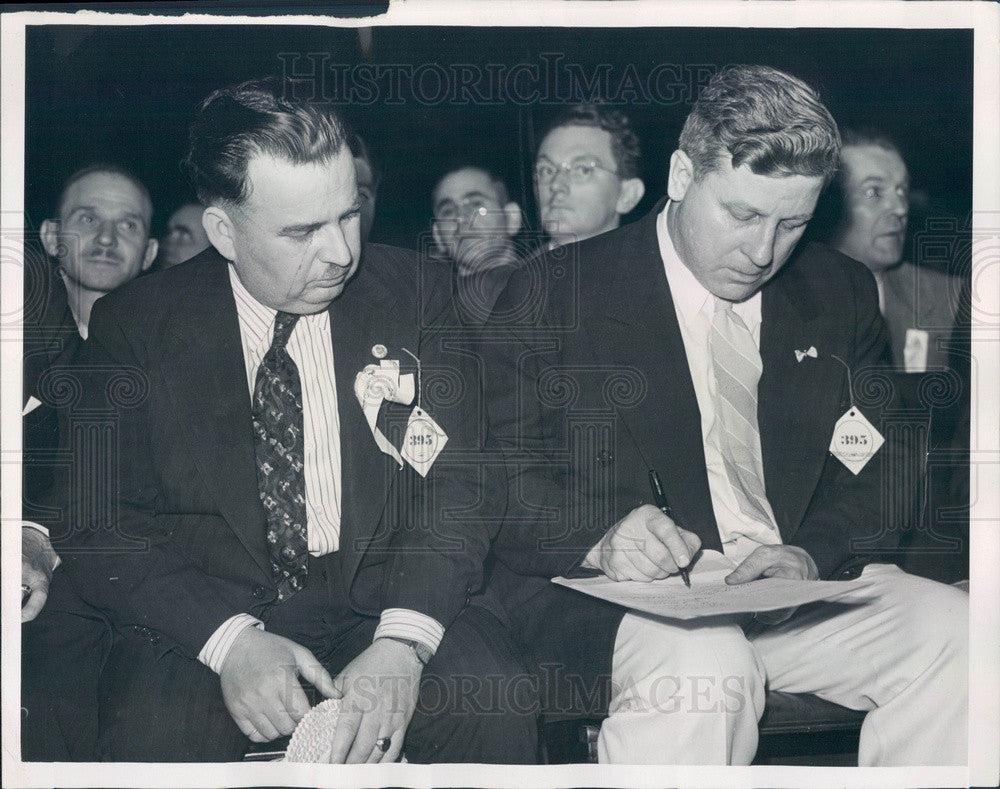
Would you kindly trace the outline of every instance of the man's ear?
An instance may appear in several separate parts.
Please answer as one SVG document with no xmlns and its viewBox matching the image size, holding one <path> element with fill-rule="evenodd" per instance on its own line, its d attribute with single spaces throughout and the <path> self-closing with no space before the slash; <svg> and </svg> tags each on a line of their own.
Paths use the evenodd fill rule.
<svg viewBox="0 0 1000 789">
<path fill-rule="evenodd" d="M 446 243 L 440 230 L 437 221 L 433 219 L 432 224 L 432 235 L 436 245 L 438 247 L 442 250 L 447 252 L 448 248 Z"/>
<path fill-rule="evenodd" d="M 59 236 L 59 229 L 60 225 L 59 220 L 53 220 L 47 219 L 42 222 L 40 232 L 40 236 L 43 247 L 48 255 L 54 258 L 60 258 L 59 249 L 60 245 Z"/>
<path fill-rule="evenodd" d="M 645 190 L 644 182 L 638 178 L 630 178 L 622 181 L 619 195 L 615 207 L 617 213 L 624 216 L 633 210 L 642 198 L 644 194 Z"/>
<path fill-rule="evenodd" d="M 158 240 L 154 238 L 150 238 L 147 243 L 146 249 L 143 260 L 141 271 L 146 272 L 152 264 L 156 256 L 158 249 Z"/>
<path fill-rule="evenodd" d="M 668 179 L 668 194 L 671 200 L 675 202 L 682 201 L 687 190 L 694 179 L 694 168 L 692 162 L 686 153 L 679 149 L 671 155 Z"/>
<path fill-rule="evenodd" d="M 513 237 L 520 231 L 522 224 L 522 212 L 519 205 L 515 201 L 510 201 L 503 206 L 503 211 L 505 216 L 506 230 L 507 237 Z"/>
<path fill-rule="evenodd" d="M 223 257 L 231 261 L 235 260 L 234 224 L 226 210 L 214 204 L 205 209 L 202 216 L 202 224 L 210 242 Z"/>
</svg>

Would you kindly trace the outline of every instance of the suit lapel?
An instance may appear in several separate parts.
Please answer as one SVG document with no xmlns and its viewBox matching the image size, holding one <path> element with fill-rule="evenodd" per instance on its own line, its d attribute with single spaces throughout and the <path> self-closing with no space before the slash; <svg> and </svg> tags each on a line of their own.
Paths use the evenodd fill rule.
<svg viewBox="0 0 1000 789">
<path fill-rule="evenodd" d="M 63 365 L 71 362 L 82 342 L 68 299 L 64 283 L 57 273 L 52 272 L 50 286 L 50 296 L 41 315 L 35 320 L 29 320 L 27 313 L 23 329 L 24 361 L 24 389 L 22 394 L 23 406 L 31 396 L 39 397 L 37 386 L 39 378 L 46 369 L 55 365 Z"/>
<path fill-rule="evenodd" d="M 354 576 L 365 550 L 376 536 L 392 526 L 383 522 L 388 494 L 400 471 L 396 463 L 378 449 L 354 392 L 355 377 L 366 365 L 379 363 L 372 350 L 376 344 L 384 345 L 388 353 L 386 358 L 399 360 L 402 372 L 413 372 L 416 366 L 402 348 L 420 356 L 417 315 L 401 316 L 399 302 L 386 295 L 393 292 L 359 273 L 358 281 L 350 283 L 342 296 L 333 302 L 329 308 L 340 425 L 341 471 L 341 524 L 340 547 L 343 554 L 344 579 L 349 583 Z M 386 404 L 382 408 L 382 415 L 393 406 Z M 380 425 L 387 436 L 384 419 L 380 419 Z"/>
<path fill-rule="evenodd" d="M 656 218 L 665 201 L 639 222 L 635 233 L 623 247 L 620 264 L 616 268 L 603 313 L 583 325 L 596 327 L 588 336 L 596 358 L 610 367 L 621 367 L 624 362 L 639 369 L 646 381 L 647 394 L 637 406 L 617 410 L 627 427 L 626 435 L 619 439 L 634 442 L 645 461 L 656 468 L 675 511 L 686 514 L 685 527 L 698 533 L 707 545 L 718 544 L 718 533 L 706 475 L 700 414 L 673 302 L 668 286 L 656 232 Z"/>
<path fill-rule="evenodd" d="M 846 384 L 846 372 L 827 348 L 817 347 L 818 358 L 806 357 L 799 363 L 795 351 L 816 347 L 817 342 L 833 336 L 829 326 L 824 326 L 819 297 L 808 280 L 796 271 L 793 260 L 762 292 L 762 320 L 760 345 L 763 373 L 758 386 L 758 415 L 766 491 L 777 520 L 782 539 L 787 542 L 794 534 L 803 517 L 827 457 L 832 425 L 824 422 L 820 416 L 835 410 Z"/>
<path fill-rule="evenodd" d="M 173 313 L 176 317 L 166 331 L 164 358 L 177 361 L 171 369 L 164 369 L 163 385 L 170 394 L 177 416 L 177 423 L 187 434 L 191 457 L 211 491 L 219 510 L 253 558 L 270 579 L 271 573 L 265 545 L 265 515 L 260 503 L 254 456 L 250 401 L 237 312 L 225 261 L 220 258 L 204 262 L 202 275 L 185 280 L 186 286 L 169 296 L 188 308 Z"/>
</svg>

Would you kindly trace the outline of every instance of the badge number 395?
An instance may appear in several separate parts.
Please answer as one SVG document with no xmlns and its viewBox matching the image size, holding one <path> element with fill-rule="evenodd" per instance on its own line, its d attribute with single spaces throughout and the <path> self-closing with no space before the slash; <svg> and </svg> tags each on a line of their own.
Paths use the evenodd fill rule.
<svg viewBox="0 0 1000 789">
<path fill-rule="evenodd" d="M 433 457 L 437 448 L 438 440 L 437 434 L 429 422 L 419 418 L 413 420 L 407 435 L 404 453 L 415 462 L 422 463 Z"/>
<path fill-rule="evenodd" d="M 866 458 L 872 454 L 873 437 L 864 424 L 856 421 L 847 421 L 841 425 L 838 431 L 837 440 L 839 455 L 858 460 Z"/>
</svg>

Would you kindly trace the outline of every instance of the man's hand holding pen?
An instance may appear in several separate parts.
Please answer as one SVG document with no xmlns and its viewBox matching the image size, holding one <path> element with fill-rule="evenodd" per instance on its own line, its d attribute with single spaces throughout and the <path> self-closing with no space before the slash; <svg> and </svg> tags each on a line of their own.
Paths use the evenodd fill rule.
<svg viewBox="0 0 1000 789">
<path fill-rule="evenodd" d="M 614 581 L 631 580 L 648 582 L 668 577 L 689 566 L 691 559 L 702 546 L 698 536 L 681 528 L 658 508 L 652 505 L 641 505 L 617 522 L 591 550 L 581 566 L 600 570 Z"/>
</svg>

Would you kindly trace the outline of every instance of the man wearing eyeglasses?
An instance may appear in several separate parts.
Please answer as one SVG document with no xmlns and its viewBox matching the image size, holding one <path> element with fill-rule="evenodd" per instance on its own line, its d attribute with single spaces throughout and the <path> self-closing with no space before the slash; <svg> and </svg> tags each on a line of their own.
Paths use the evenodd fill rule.
<svg viewBox="0 0 1000 789">
<path fill-rule="evenodd" d="M 438 182 L 432 194 L 434 216 L 432 230 L 436 246 L 455 266 L 455 306 L 464 324 L 478 325 L 485 322 L 508 279 L 521 262 L 513 240 L 521 228 L 522 215 L 520 205 L 509 199 L 506 185 L 496 173 L 480 166 L 462 166 L 447 172 Z"/>
<path fill-rule="evenodd" d="M 592 237 L 619 227 L 622 217 L 634 209 L 644 195 L 645 187 L 639 175 L 640 145 L 625 116 L 619 112 L 602 109 L 593 105 L 580 105 L 557 117 L 548 128 L 539 147 L 534 168 L 534 178 L 542 228 L 549 236 L 550 248 Z"/>
</svg>

